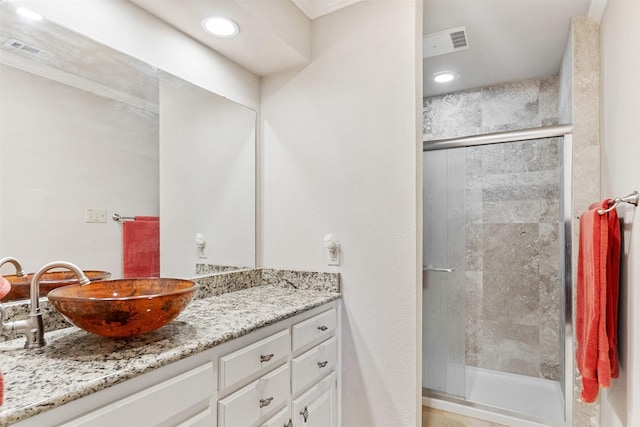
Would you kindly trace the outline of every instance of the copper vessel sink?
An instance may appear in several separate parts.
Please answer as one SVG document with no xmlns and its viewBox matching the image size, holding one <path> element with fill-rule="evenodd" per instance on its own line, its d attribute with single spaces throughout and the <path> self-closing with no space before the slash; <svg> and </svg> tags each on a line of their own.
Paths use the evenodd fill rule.
<svg viewBox="0 0 640 427">
<path fill-rule="evenodd" d="M 73 272 L 67 270 L 63 271 L 54 271 L 44 273 L 39 284 L 40 296 L 46 296 L 52 290 L 64 286 L 72 285 L 78 283 L 78 278 Z M 30 273 L 24 276 L 10 275 L 3 276 L 11 285 L 11 291 L 0 300 L 2 302 L 30 299 L 30 283 L 34 273 Z M 105 271 L 91 270 L 84 270 L 84 274 L 92 281 L 106 280 L 110 278 L 111 274 Z"/>
<path fill-rule="evenodd" d="M 70 323 L 88 332 L 108 337 L 129 337 L 150 332 L 164 325 L 177 317 L 193 298 L 199 285 L 189 280 L 165 278 L 132 278 L 130 279 L 110 280 L 93 282 L 87 285 L 74 285 L 58 288 L 48 294 L 49 301 Z"/>
</svg>

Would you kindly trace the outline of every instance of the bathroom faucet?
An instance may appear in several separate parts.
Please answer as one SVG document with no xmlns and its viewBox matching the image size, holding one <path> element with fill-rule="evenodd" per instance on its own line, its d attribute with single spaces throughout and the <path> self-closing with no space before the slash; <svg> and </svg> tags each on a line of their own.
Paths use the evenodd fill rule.
<svg viewBox="0 0 640 427">
<path fill-rule="evenodd" d="M 9 263 L 13 264 L 16 270 L 16 276 L 21 277 L 25 276 L 25 273 L 20 263 L 16 258 L 10 257 L 7 257 L 0 259 L 0 267 L 5 264 Z"/>
<path fill-rule="evenodd" d="M 6 335 L 21 334 L 26 336 L 25 348 L 35 348 L 45 346 L 43 316 L 39 304 L 39 283 L 42 276 L 48 271 L 54 268 L 62 268 L 70 270 L 78 277 L 80 285 L 85 285 L 91 282 L 80 269 L 72 263 L 61 261 L 57 261 L 45 265 L 33 275 L 30 285 L 30 311 L 27 319 L 13 321 L 11 322 L 2 322 L 2 334 Z M 4 321 L 4 310 L 2 310 L 3 318 Z"/>
</svg>

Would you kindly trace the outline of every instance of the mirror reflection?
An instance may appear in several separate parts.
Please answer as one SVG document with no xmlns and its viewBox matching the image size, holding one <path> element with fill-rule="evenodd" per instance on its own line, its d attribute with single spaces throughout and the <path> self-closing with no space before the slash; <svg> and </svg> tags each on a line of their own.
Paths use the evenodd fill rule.
<svg viewBox="0 0 640 427">
<path fill-rule="evenodd" d="M 70 261 L 86 269 L 109 271 L 112 279 L 122 277 L 123 249 L 123 222 L 112 221 L 112 215 L 160 217 L 160 274 L 184 277 L 194 275 L 196 262 L 226 267 L 255 267 L 255 112 L 251 110 L 45 20 L 34 21 L 17 14 L 15 5 L 2 1 L 0 8 L 0 257 L 17 257 L 28 274 L 54 260 Z M 11 265 L 4 265 L 0 273 L 15 274 Z M 204 239 L 204 243 L 197 243 L 196 235 Z"/>
</svg>

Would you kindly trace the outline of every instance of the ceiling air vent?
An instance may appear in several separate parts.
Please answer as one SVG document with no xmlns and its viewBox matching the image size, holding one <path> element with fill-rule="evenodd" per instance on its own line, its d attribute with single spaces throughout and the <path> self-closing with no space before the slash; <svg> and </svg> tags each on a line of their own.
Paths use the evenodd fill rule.
<svg viewBox="0 0 640 427">
<path fill-rule="evenodd" d="M 426 58 L 441 55 L 469 48 L 465 26 L 429 34 L 423 35 L 423 58 Z"/>
<path fill-rule="evenodd" d="M 17 50 L 24 53 L 46 59 L 50 58 L 51 56 L 50 54 L 35 47 L 26 44 L 18 40 L 14 39 L 8 39 L 3 45 L 9 48 Z"/>
</svg>

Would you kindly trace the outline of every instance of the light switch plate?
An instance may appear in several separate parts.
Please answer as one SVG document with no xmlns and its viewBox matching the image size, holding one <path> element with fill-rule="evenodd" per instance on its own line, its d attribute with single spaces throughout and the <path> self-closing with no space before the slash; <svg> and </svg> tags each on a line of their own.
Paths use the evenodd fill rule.
<svg viewBox="0 0 640 427">
<path fill-rule="evenodd" d="M 85 223 L 107 223 L 107 214 L 106 209 L 87 208 L 85 212 Z"/>
</svg>

